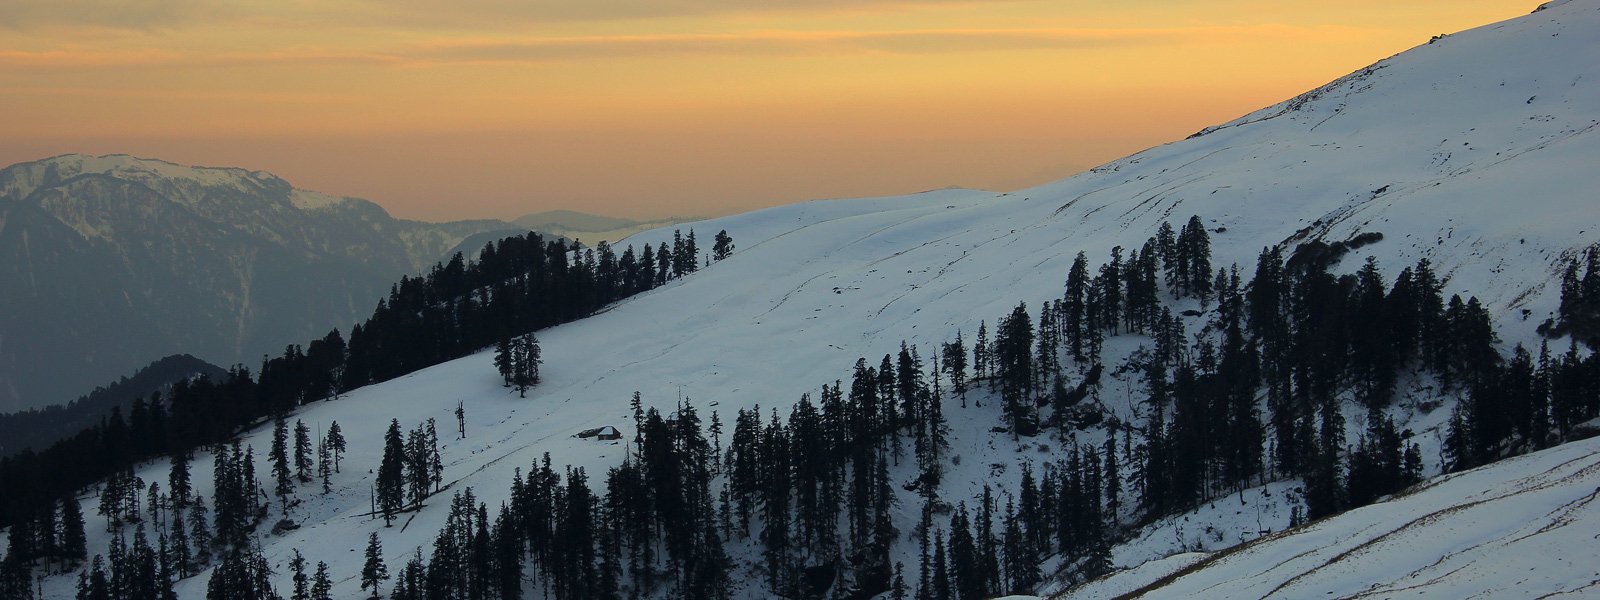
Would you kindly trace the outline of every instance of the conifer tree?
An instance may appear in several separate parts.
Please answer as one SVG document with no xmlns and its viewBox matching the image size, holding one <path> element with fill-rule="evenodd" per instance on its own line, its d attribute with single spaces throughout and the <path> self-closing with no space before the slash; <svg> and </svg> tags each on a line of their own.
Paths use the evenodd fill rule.
<svg viewBox="0 0 1600 600">
<path fill-rule="evenodd" d="M 161 493 L 159 483 L 152 481 L 146 489 L 146 500 L 145 504 L 149 514 L 149 518 L 153 526 L 160 526 L 166 497 Z"/>
<path fill-rule="evenodd" d="M 1111 251 L 1111 256 L 1109 261 L 1101 265 L 1099 274 L 1096 280 L 1096 288 L 1100 293 L 1095 297 L 1097 310 L 1100 317 L 1097 321 L 1102 329 L 1112 337 L 1119 334 L 1119 321 L 1122 313 L 1123 299 L 1122 290 L 1123 286 L 1122 247 L 1117 245 Z"/>
<path fill-rule="evenodd" d="M 943 530 L 936 529 L 933 543 L 934 549 L 932 575 L 932 592 L 931 597 L 935 600 L 956 600 L 952 593 L 950 570 L 946 556 Z"/>
<path fill-rule="evenodd" d="M 333 469 L 335 473 L 339 473 L 341 458 L 346 449 L 346 441 L 338 423 L 335 421 L 331 423 L 325 440 L 332 455 L 333 461 Z"/>
<path fill-rule="evenodd" d="M 188 504 L 192 492 L 189 462 L 189 454 L 185 452 L 179 452 L 172 455 L 171 460 L 168 479 L 168 490 L 171 504 L 175 510 L 180 510 Z"/>
<path fill-rule="evenodd" d="M 96 553 L 91 563 L 91 567 L 80 576 L 77 591 L 77 600 L 112 600 L 110 585 L 102 556 Z"/>
<path fill-rule="evenodd" d="M 685 248 L 686 273 L 691 273 L 697 270 L 699 265 L 698 260 L 699 256 L 696 239 L 695 231 L 691 228 L 685 240 Z"/>
<path fill-rule="evenodd" d="M 1177 243 L 1174 229 L 1169 221 L 1162 221 L 1154 238 L 1157 253 L 1162 263 L 1168 290 L 1176 290 L 1178 262 L 1176 252 Z"/>
<path fill-rule="evenodd" d="M 1079 252 L 1076 256 L 1066 279 L 1062 305 L 1063 311 L 1061 325 L 1067 345 L 1071 350 L 1074 359 L 1081 362 L 1086 359 L 1085 348 L 1088 293 L 1089 279 L 1087 258 L 1085 253 Z"/>
<path fill-rule="evenodd" d="M 443 467 L 442 456 L 439 450 L 436 423 L 435 419 L 431 417 L 425 422 L 425 438 L 428 451 L 427 463 L 436 492 L 442 483 Z"/>
<path fill-rule="evenodd" d="M 653 288 L 657 283 L 657 262 L 655 251 L 652 245 L 647 243 L 644 246 L 638 262 L 639 273 L 638 277 L 640 290 L 647 290 Z"/>
<path fill-rule="evenodd" d="M 203 566 L 209 564 L 211 557 L 211 550 L 213 543 L 213 537 L 207 524 L 206 509 L 204 497 L 196 495 L 188 511 L 190 539 L 194 549 L 194 561 L 197 566 Z"/>
<path fill-rule="evenodd" d="M 667 245 L 665 241 L 660 243 L 656 253 L 657 262 L 656 275 L 656 285 L 659 286 L 665 284 L 665 282 L 674 276 L 673 269 L 674 260 L 672 251 Z"/>
<path fill-rule="evenodd" d="M 303 421 L 297 419 L 294 430 L 294 457 L 296 476 L 299 481 L 305 483 L 311 482 L 314 466 L 309 427 L 305 425 Z"/>
<path fill-rule="evenodd" d="M 283 515 L 287 516 L 289 509 L 288 497 L 294 492 L 287 447 L 288 441 L 288 431 L 285 419 L 281 415 L 275 419 L 271 449 L 269 454 L 275 483 L 275 492 L 280 501 L 280 505 Z"/>
<path fill-rule="evenodd" d="M 294 550 L 290 563 L 292 590 L 290 600 L 311 600 L 309 578 L 306 572 L 306 561 L 298 548 Z"/>
<path fill-rule="evenodd" d="M 323 494 L 331 493 L 332 458 L 330 450 L 326 440 L 319 440 L 318 447 L 317 470 L 317 474 L 321 482 Z"/>
<path fill-rule="evenodd" d="M 493 362 L 503 381 L 503 387 L 511 387 L 513 383 L 513 364 L 514 356 L 510 336 L 502 336 L 497 343 L 493 358 Z"/>
<path fill-rule="evenodd" d="M 1032 399 L 1034 374 L 1032 361 L 1034 332 L 1032 321 L 1023 304 L 1019 304 L 1007 317 L 1001 320 L 995 339 L 994 374 L 1000 385 L 1005 414 L 1015 439 L 1036 433 L 1037 425 Z"/>
<path fill-rule="evenodd" d="M 1181 275 L 1187 275 L 1187 280 L 1179 282 L 1186 293 L 1204 300 L 1209 299 L 1212 290 L 1209 235 L 1198 215 L 1193 215 L 1183 228 L 1176 241 L 1176 250 L 1180 264 L 1178 268 Z"/>
<path fill-rule="evenodd" d="M 319 561 L 313 579 L 310 596 L 311 600 L 332 600 L 331 596 L 332 580 L 329 574 L 327 565 L 324 561 Z"/>
<path fill-rule="evenodd" d="M 376 487 L 377 504 L 387 526 L 391 526 L 394 516 L 403 506 L 405 494 L 405 486 L 404 469 L 406 453 L 398 420 L 393 418 L 385 436 L 385 445 L 381 463 L 377 474 Z"/>
<path fill-rule="evenodd" d="M 380 599 L 380 588 L 382 583 L 390 578 L 388 570 L 383 560 L 381 543 L 376 531 L 370 533 L 365 552 L 365 559 L 361 573 L 361 580 L 360 589 L 364 590 L 371 589 L 370 599 L 375 600 Z M 397 425 L 394 431 L 398 432 Z"/>
<path fill-rule="evenodd" d="M 967 387 L 967 357 L 964 343 L 960 332 L 958 329 L 955 340 L 944 345 L 941 354 L 943 370 L 947 373 L 951 381 L 952 391 L 961 396 L 962 400 L 962 406 L 965 407 L 965 403 Z"/>
<path fill-rule="evenodd" d="M 734 249 L 734 244 L 732 238 L 727 234 L 726 230 L 721 230 L 716 234 L 713 249 L 713 259 L 719 261 L 729 257 Z"/>
<path fill-rule="evenodd" d="M 183 512 L 175 512 L 170 524 L 170 532 L 167 536 L 169 550 L 165 553 L 167 566 L 174 574 L 176 579 L 188 578 L 193 567 L 193 550 L 189 543 L 189 536 L 186 523 L 182 517 Z"/>
<path fill-rule="evenodd" d="M 688 251 L 681 230 L 674 230 L 673 239 L 673 245 L 670 252 L 671 256 L 671 269 L 673 277 L 681 277 L 687 274 L 689 270 L 689 266 L 693 261 L 693 257 Z"/>
<path fill-rule="evenodd" d="M 512 373 L 511 382 L 518 392 L 520 397 L 526 397 L 526 390 L 540 381 L 539 366 L 542 362 L 540 345 L 535 335 L 531 332 L 515 338 L 512 343 L 512 354 L 511 365 Z"/>
<path fill-rule="evenodd" d="M 989 348 L 987 328 L 985 321 L 981 321 L 972 350 L 973 358 L 974 378 L 981 379 L 988 376 L 989 358 Z"/>
<path fill-rule="evenodd" d="M 1038 558 L 1033 546 L 1024 534 L 1021 521 L 1013 511 L 1013 502 L 1008 497 L 1004 514 L 1002 547 L 1005 555 L 1006 592 L 1012 594 L 1030 594 L 1040 578 L 1038 570 Z"/>
<path fill-rule="evenodd" d="M 61 516 L 58 522 L 60 529 L 59 540 L 59 548 L 63 558 L 71 565 L 75 565 L 87 558 L 86 538 L 84 518 L 78 501 L 70 495 L 62 498 L 60 504 Z"/>
<path fill-rule="evenodd" d="M 1105 481 L 1106 510 L 1110 521 L 1114 524 L 1118 517 L 1121 504 L 1122 480 L 1116 450 L 1117 427 L 1109 427 L 1103 450 L 1104 460 L 1103 476 Z"/>
</svg>

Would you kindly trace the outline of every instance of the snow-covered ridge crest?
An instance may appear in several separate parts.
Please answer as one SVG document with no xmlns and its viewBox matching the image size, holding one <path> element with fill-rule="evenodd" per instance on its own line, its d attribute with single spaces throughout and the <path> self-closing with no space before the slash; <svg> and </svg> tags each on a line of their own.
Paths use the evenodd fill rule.
<svg viewBox="0 0 1600 600">
<path fill-rule="evenodd" d="M 172 199 L 194 206 L 217 194 L 234 193 L 275 197 L 286 195 L 288 202 L 298 209 L 309 210 L 333 207 L 348 203 L 365 201 L 296 188 L 272 173 L 233 167 L 188 166 L 158 159 L 136 157 L 124 154 L 100 155 L 67 154 L 12 167 L 15 175 L 0 182 L 0 198 L 24 199 L 38 189 L 84 175 L 104 175 L 118 180 L 140 183 Z"/>
<path fill-rule="evenodd" d="M 1392 271 L 1426 257 L 1443 266 L 1454 292 L 1476 295 L 1501 313 L 1545 315 L 1553 306 L 1545 278 L 1517 272 L 1553 273 L 1561 262 L 1600 240 L 1592 220 L 1572 217 L 1593 214 L 1591 165 L 1600 152 L 1600 71 L 1588 57 L 1600 55 L 1600 2 L 1576 1 L 1516 19 L 1441 37 L 1295 98 L 1207 130 L 1202 135 L 1147 150 L 1070 179 L 1017 194 L 1061 199 L 1060 220 L 1075 221 L 1074 236 L 1116 227 L 1132 232 L 1121 243 L 1135 242 L 1161 220 L 1197 213 L 1227 231 L 1220 237 L 1251 241 L 1240 245 L 1223 242 L 1219 263 L 1251 264 L 1261 247 L 1284 241 L 1342 241 L 1364 232 L 1383 232 L 1386 240 L 1353 257 L 1371 253 Z"/>
</svg>

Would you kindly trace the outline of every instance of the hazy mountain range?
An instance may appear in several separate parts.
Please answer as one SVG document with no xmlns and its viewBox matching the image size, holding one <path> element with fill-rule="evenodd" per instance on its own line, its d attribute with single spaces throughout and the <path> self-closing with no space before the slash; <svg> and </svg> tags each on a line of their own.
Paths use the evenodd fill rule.
<svg viewBox="0 0 1600 600">
<path fill-rule="evenodd" d="M 7 308 L 0 314 L 0 412 L 64 402 L 166 355 L 187 352 L 215 364 L 257 366 L 263 353 L 280 354 L 285 346 L 365 316 L 401 275 L 419 273 L 473 237 L 481 242 L 523 230 L 509 222 L 486 220 L 433 223 L 396 219 L 372 202 L 302 190 L 269 173 L 233 168 L 192 167 L 122 155 L 98 156 L 66 155 L 0 169 L 0 304 Z"/>
</svg>

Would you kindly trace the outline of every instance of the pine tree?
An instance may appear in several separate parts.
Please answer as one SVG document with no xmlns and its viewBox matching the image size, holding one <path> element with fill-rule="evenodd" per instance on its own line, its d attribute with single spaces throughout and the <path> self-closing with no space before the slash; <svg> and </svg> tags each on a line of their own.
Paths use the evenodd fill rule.
<svg viewBox="0 0 1600 600">
<path fill-rule="evenodd" d="M 502 336 L 497 343 L 493 359 L 493 363 L 503 380 L 503 387 L 511 387 L 513 383 L 513 362 L 514 356 L 510 336 Z"/>
<path fill-rule="evenodd" d="M 674 260 L 672 251 L 667 245 L 665 241 L 660 243 L 656 253 L 657 262 L 656 275 L 656 286 L 664 285 L 667 280 L 673 277 L 673 264 Z"/>
<path fill-rule="evenodd" d="M 306 573 L 306 560 L 298 549 L 294 549 L 290 564 L 291 573 L 292 591 L 290 600 L 310 600 L 309 578 Z"/>
<path fill-rule="evenodd" d="M 206 508 L 203 496 L 197 495 L 188 510 L 188 514 L 190 534 L 189 536 L 194 549 L 194 561 L 197 566 L 203 566 L 209 564 L 211 557 L 211 550 L 213 543 L 213 538 L 210 530 L 207 525 Z"/>
<path fill-rule="evenodd" d="M 341 458 L 346 449 L 346 441 L 342 434 L 339 424 L 335 420 L 330 426 L 325 441 L 332 454 L 333 462 L 333 469 L 335 473 L 339 473 Z"/>
<path fill-rule="evenodd" d="M 685 248 L 686 273 L 691 273 L 697 270 L 699 265 L 698 259 L 699 255 L 698 250 L 695 231 L 691 228 L 685 240 Z"/>
<path fill-rule="evenodd" d="M 638 262 L 639 273 L 638 278 L 640 291 L 651 289 L 657 284 L 657 270 L 656 257 L 654 248 L 651 244 L 645 243 Z"/>
<path fill-rule="evenodd" d="M 713 259 L 719 261 L 729 257 L 734 249 L 734 244 L 732 238 L 727 234 L 726 230 L 721 230 L 716 234 L 713 249 Z"/>
<path fill-rule="evenodd" d="M 275 493 L 279 497 L 282 513 L 287 517 L 289 509 L 288 497 L 292 494 L 294 489 L 292 480 L 287 447 L 288 441 L 288 431 L 285 419 L 281 415 L 275 419 L 271 450 L 269 454 L 275 483 Z"/>
<path fill-rule="evenodd" d="M 1011 594 L 1030 594 L 1040 579 L 1037 554 L 1033 545 L 1023 531 L 1021 521 L 1013 511 L 1012 501 L 1008 498 L 1003 519 L 1003 539 L 1002 546 L 1005 556 L 1007 592 Z"/>
<path fill-rule="evenodd" d="M 942 365 L 944 370 L 950 378 L 952 390 L 962 398 L 962 406 L 965 407 L 965 403 L 967 388 L 967 358 L 965 346 L 960 332 L 958 329 L 955 340 L 943 346 L 942 355 Z"/>
<path fill-rule="evenodd" d="M 1183 264 L 1179 265 L 1179 272 L 1187 272 L 1188 280 L 1181 283 L 1188 293 L 1203 300 L 1209 299 L 1212 291 L 1209 235 L 1198 215 L 1193 215 L 1186 224 L 1177 239 L 1177 251 Z"/>
<path fill-rule="evenodd" d="M 1096 280 L 1096 288 L 1100 293 L 1096 298 L 1099 317 L 1098 321 L 1101 328 L 1112 337 L 1119 334 L 1118 326 L 1123 304 L 1122 285 L 1123 280 L 1122 257 L 1123 247 L 1117 246 L 1111 250 L 1110 260 L 1101 265 L 1099 275 Z"/>
<path fill-rule="evenodd" d="M 512 347 L 512 384 L 517 390 L 520 397 L 526 397 L 526 390 L 540 381 L 539 364 L 542 363 L 540 346 L 536 336 L 531 332 L 514 339 Z"/>
<path fill-rule="evenodd" d="M 309 427 L 305 425 L 303 421 L 297 419 L 294 430 L 294 441 L 295 445 L 294 460 L 296 467 L 296 476 L 299 481 L 305 483 L 311 482 L 314 465 L 311 444 Z"/>
<path fill-rule="evenodd" d="M 689 272 L 687 264 L 692 263 L 692 257 L 687 251 L 681 230 L 674 230 L 673 239 L 673 245 L 670 252 L 671 258 L 671 269 L 673 277 L 681 277 Z"/>
<path fill-rule="evenodd" d="M 168 477 L 168 491 L 172 507 L 176 510 L 180 510 L 188 504 L 192 492 L 189 462 L 189 454 L 185 452 L 177 452 L 171 458 L 171 464 Z"/>
<path fill-rule="evenodd" d="M 146 500 L 145 504 L 149 514 L 149 519 L 153 524 L 158 526 L 161 522 L 165 497 L 160 491 L 159 483 L 152 481 L 146 489 Z"/>
<path fill-rule="evenodd" d="M 322 485 L 323 494 L 331 493 L 332 458 L 330 449 L 326 440 L 319 440 L 317 458 L 317 473 Z"/>
<path fill-rule="evenodd" d="M 62 498 L 60 502 L 60 516 L 55 525 L 60 529 L 56 536 L 57 542 L 57 550 L 62 558 L 70 565 L 74 566 L 87 558 L 86 539 L 84 518 L 78 501 L 73 496 L 69 495 Z"/>
<path fill-rule="evenodd" d="M 398 420 L 393 418 L 385 436 L 385 443 L 383 457 L 377 474 L 376 489 L 377 503 L 387 526 L 391 526 L 394 516 L 403 506 L 405 494 L 405 486 L 404 469 L 406 453 Z"/>
<path fill-rule="evenodd" d="M 390 578 L 388 570 L 383 560 L 381 544 L 377 532 L 371 532 L 365 552 L 365 559 L 361 573 L 361 580 L 360 589 L 364 590 L 371 589 L 371 599 L 376 600 L 380 599 L 380 589 L 382 582 Z M 394 431 L 398 431 L 397 424 Z"/>
<path fill-rule="evenodd" d="M 328 572 L 328 567 L 325 562 L 319 561 L 313 579 L 310 596 L 311 600 L 332 600 L 331 596 L 332 580 Z"/>
<path fill-rule="evenodd" d="M 972 348 L 973 358 L 974 378 L 981 379 L 988 376 L 989 358 L 989 348 L 987 328 L 985 321 L 981 321 L 977 334 L 976 340 Z"/>
<path fill-rule="evenodd" d="M 442 456 L 439 450 L 436 423 L 435 419 L 430 417 L 425 423 L 425 430 L 426 446 L 428 450 L 428 466 L 435 490 L 438 491 L 443 479 L 443 469 Z"/>
<path fill-rule="evenodd" d="M 1117 427 L 1109 427 L 1107 437 L 1103 447 L 1104 461 L 1103 475 L 1105 482 L 1106 511 L 1111 522 L 1115 523 L 1118 519 L 1121 503 L 1122 480 L 1118 461 L 1116 447 Z"/>
<path fill-rule="evenodd" d="M 103 557 L 97 553 L 93 558 L 90 568 L 80 577 L 77 592 L 77 600 L 112 600 L 111 586 L 105 568 Z"/>
<path fill-rule="evenodd" d="M 1034 334 L 1032 320 L 1023 304 L 1019 304 L 1000 324 L 995 339 L 994 374 L 1000 385 L 1005 414 L 1015 439 L 1036 434 L 1037 421 L 1032 400 L 1033 388 L 1033 344 Z"/>
<path fill-rule="evenodd" d="M 429 466 L 429 453 L 426 447 L 426 439 L 423 429 L 419 427 L 410 431 L 406 439 L 404 467 L 408 504 L 419 507 L 428 494 L 431 486 L 431 470 Z"/>
<path fill-rule="evenodd" d="M 1154 239 L 1157 253 L 1161 261 L 1165 275 L 1166 285 L 1169 290 L 1175 292 L 1176 288 L 1178 260 L 1176 255 L 1177 245 L 1175 232 L 1170 222 L 1164 220 L 1159 227 Z"/>
<path fill-rule="evenodd" d="M 1062 304 L 1063 311 L 1061 324 L 1066 342 L 1075 360 L 1082 362 L 1086 359 L 1085 351 L 1087 308 L 1089 279 L 1087 258 L 1085 253 L 1079 252 L 1076 256 L 1067 276 Z"/>
<path fill-rule="evenodd" d="M 950 571 L 946 555 L 943 531 L 936 529 L 933 543 L 934 549 L 932 575 L 932 592 L 931 597 L 935 600 L 956 600 L 952 594 Z"/>
<path fill-rule="evenodd" d="M 182 512 L 175 512 L 170 525 L 170 532 L 167 537 L 169 550 L 167 562 L 170 568 L 176 575 L 175 579 L 187 578 L 191 573 L 194 566 L 194 553 L 189 541 L 189 536 L 186 522 L 182 518 Z"/>
</svg>

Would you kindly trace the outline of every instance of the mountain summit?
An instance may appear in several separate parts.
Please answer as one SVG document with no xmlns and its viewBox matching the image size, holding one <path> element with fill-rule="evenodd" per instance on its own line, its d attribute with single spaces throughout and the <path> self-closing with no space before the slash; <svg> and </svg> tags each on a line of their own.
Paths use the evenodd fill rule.
<svg viewBox="0 0 1600 600">
<path fill-rule="evenodd" d="M 260 356 L 363 317 L 401 275 L 422 272 L 468 236 L 482 232 L 517 230 L 516 226 L 501 221 L 466 221 L 438 224 L 394 219 L 372 202 L 302 190 L 269 173 L 232 168 L 191 167 L 122 155 L 66 155 L 0 169 L 0 306 L 0 412 L 62 402 L 163 356 L 186 351 L 218 364 L 255 364 Z"/>
</svg>

